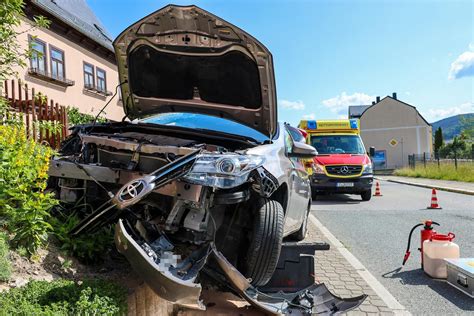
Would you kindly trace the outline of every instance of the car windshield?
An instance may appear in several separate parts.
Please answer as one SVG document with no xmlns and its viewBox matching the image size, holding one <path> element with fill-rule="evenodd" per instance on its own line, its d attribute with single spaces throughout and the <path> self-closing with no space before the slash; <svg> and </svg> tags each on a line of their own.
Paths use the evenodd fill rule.
<svg viewBox="0 0 474 316">
<path fill-rule="evenodd" d="M 319 154 L 365 154 L 365 149 L 359 136 L 357 135 L 324 135 L 326 136 L 312 135 L 311 138 L 311 145 L 316 148 Z"/>
<path fill-rule="evenodd" d="M 181 127 L 194 129 L 207 130 L 242 136 L 249 138 L 261 143 L 269 139 L 267 136 L 251 128 L 236 122 L 221 118 L 202 114 L 188 113 L 163 113 L 140 121 L 142 122 L 155 124 Z"/>
</svg>

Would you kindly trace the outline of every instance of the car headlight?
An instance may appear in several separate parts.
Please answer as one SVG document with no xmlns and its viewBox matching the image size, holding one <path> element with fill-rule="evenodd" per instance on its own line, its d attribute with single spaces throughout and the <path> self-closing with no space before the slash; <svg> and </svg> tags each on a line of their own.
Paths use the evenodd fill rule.
<svg viewBox="0 0 474 316">
<path fill-rule="evenodd" d="M 370 164 L 365 164 L 363 170 L 363 174 L 372 174 L 373 172 L 373 167 L 372 163 L 368 163 Z"/>
<path fill-rule="evenodd" d="M 319 164 L 313 164 L 313 172 L 316 174 L 325 174 L 324 166 L 323 166 Z"/>
<path fill-rule="evenodd" d="M 230 188 L 238 186 L 246 182 L 251 171 L 262 165 L 264 161 L 264 157 L 255 155 L 221 154 L 200 154 L 197 158 L 189 173 L 184 178 L 185 180 L 192 183 L 207 186 L 221 188 Z"/>
</svg>

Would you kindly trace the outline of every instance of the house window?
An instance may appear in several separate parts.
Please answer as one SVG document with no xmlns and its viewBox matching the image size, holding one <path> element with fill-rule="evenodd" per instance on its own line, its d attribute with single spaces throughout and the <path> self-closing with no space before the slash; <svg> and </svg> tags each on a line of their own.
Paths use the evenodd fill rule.
<svg viewBox="0 0 474 316">
<path fill-rule="evenodd" d="M 57 79 L 61 79 L 61 80 L 65 78 L 65 71 L 64 56 L 64 52 L 61 50 L 54 47 L 53 48 L 50 44 L 50 53 L 51 73 L 51 77 Z"/>
<path fill-rule="evenodd" d="M 93 89 L 95 84 L 94 83 L 94 66 L 91 65 L 87 63 L 84 63 L 84 87 L 87 89 Z"/>
<path fill-rule="evenodd" d="M 106 72 L 103 70 L 99 68 L 97 68 L 96 71 L 97 82 L 97 86 L 96 87 L 99 92 L 101 92 L 105 93 L 106 91 Z"/>
<path fill-rule="evenodd" d="M 46 73 L 46 43 L 36 38 L 30 37 L 31 53 L 31 55 L 30 64 L 33 71 L 41 73 Z"/>
</svg>

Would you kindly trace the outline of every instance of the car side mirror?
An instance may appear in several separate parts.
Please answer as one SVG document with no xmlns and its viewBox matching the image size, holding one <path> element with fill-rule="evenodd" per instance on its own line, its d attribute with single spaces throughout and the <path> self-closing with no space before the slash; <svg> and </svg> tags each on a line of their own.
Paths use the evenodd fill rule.
<svg viewBox="0 0 474 316">
<path fill-rule="evenodd" d="M 316 149 L 312 146 L 302 142 L 294 142 L 293 144 L 291 153 L 289 153 L 290 158 L 291 157 L 304 158 L 311 158 L 317 155 L 318 153 Z"/>
<path fill-rule="evenodd" d="M 371 146 L 369 149 L 369 155 L 370 157 L 374 157 L 375 155 L 375 147 Z"/>
</svg>

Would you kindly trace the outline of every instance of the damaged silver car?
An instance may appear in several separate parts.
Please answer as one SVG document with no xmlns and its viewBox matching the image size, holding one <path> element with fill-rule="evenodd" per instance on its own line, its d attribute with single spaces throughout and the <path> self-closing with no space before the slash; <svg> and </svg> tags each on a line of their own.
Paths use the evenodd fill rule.
<svg viewBox="0 0 474 316">
<path fill-rule="evenodd" d="M 53 180 L 52 185 L 63 203 L 75 203 L 82 199 L 94 209 L 72 230 L 71 235 L 86 234 L 106 224 L 116 224 L 115 242 L 118 249 L 157 294 L 170 301 L 205 308 L 199 299 L 203 282 L 225 283 L 238 294 L 266 312 L 303 314 L 346 310 L 360 304 L 364 297 L 342 300 L 330 294 L 324 286 L 315 284 L 295 292 L 270 295 L 259 290 L 271 280 L 279 261 L 284 237 L 304 240 L 311 201 L 310 182 L 300 159 L 313 157 L 317 153 L 313 147 L 293 140 L 292 133 L 299 133 L 296 128 L 277 122 L 277 106 L 272 57 L 268 49 L 246 32 L 195 6 L 178 6 L 170 5 L 144 18 L 123 31 L 114 42 L 118 65 L 124 109 L 127 121 L 76 126 L 62 145 L 59 156 L 52 161 L 49 172 Z"/>
</svg>

